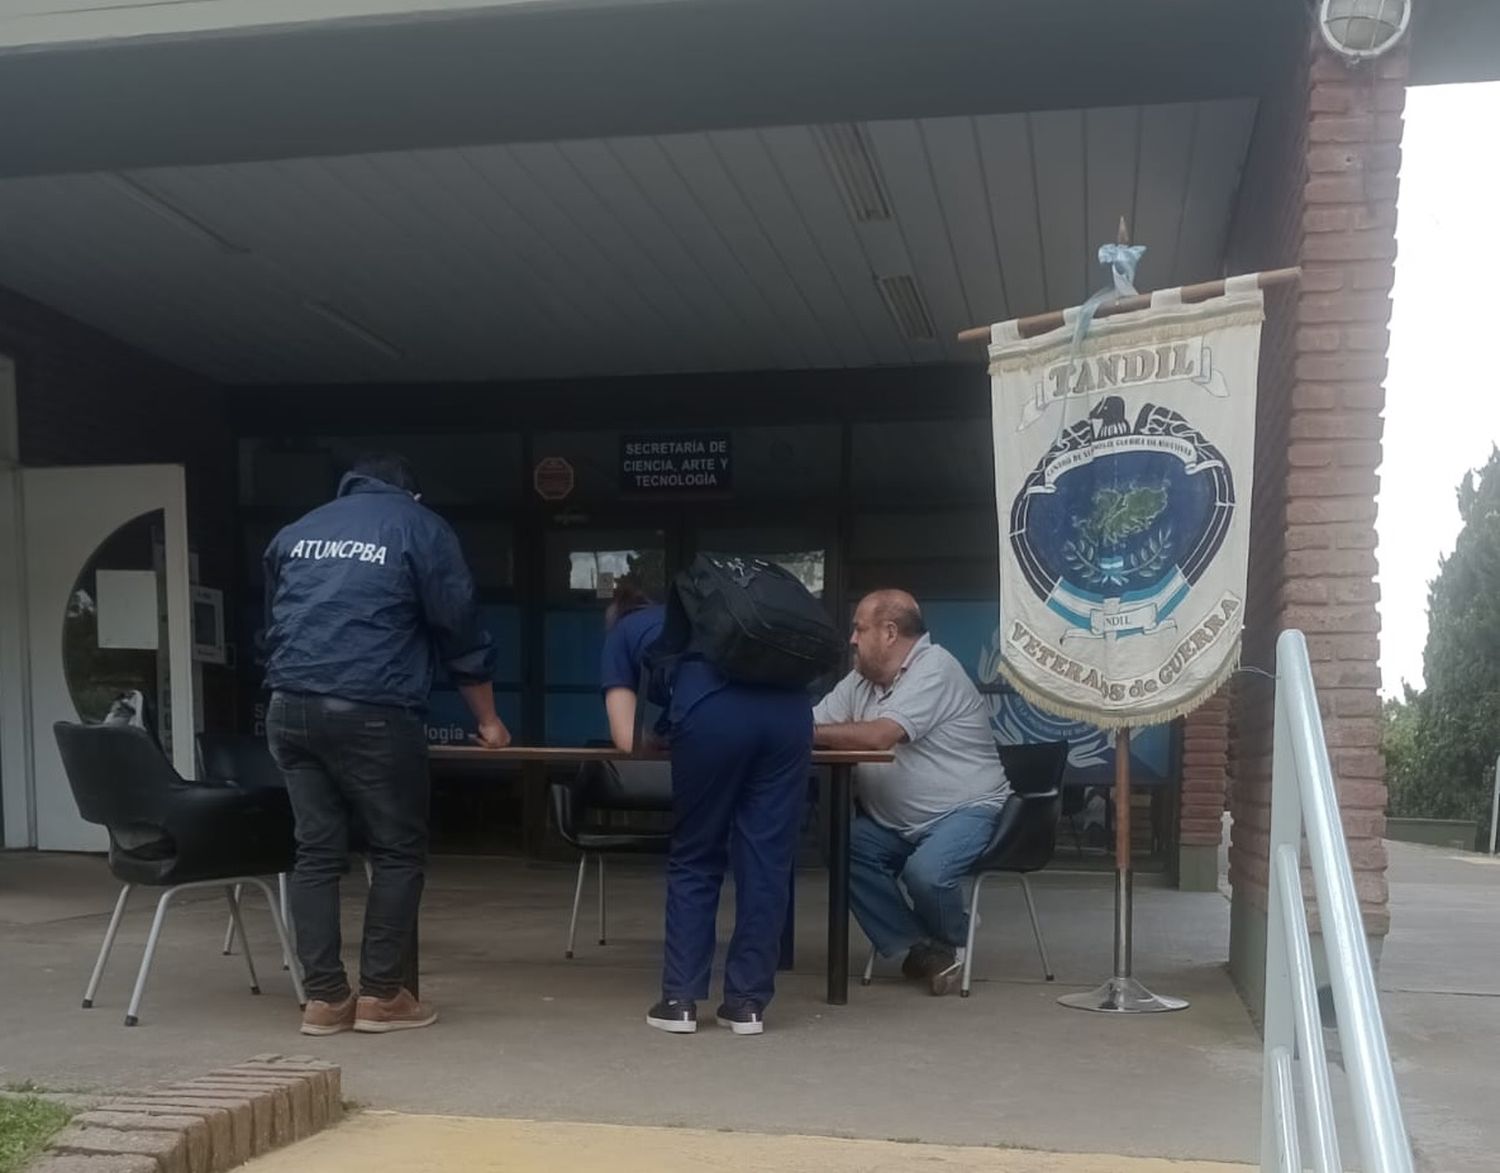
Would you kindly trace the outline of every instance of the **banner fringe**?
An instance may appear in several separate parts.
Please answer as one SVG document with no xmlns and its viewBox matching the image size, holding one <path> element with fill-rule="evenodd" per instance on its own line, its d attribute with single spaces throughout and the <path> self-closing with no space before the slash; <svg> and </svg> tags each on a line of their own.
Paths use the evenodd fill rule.
<svg viewBox="0 0 1500 1173">
<path fill-rule="evenodd" d="M 1028 703 L 1048 714 L 1093 725 L 1107 731 L 1144 728 L 1169 722 L 1187 715 L 1214 697 L 1240 668 L 1243 631 L 1235 635 L 1234 649 L 1213 677 L 1199 691 L 1164 710 L 1152 710 L 1148 713 L 1093 710 L 1063 701 L 1039 691 L 1014 670 L 1002 655 L 997 665 L 1000 676 Z"/>
</svg>

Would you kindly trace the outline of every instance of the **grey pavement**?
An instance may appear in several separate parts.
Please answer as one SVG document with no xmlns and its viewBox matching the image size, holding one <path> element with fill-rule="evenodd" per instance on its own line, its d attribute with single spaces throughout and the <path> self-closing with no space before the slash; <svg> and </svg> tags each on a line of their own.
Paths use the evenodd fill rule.
<svg viewBox="0 0 1500 1173">
<path fill-rule="evenodd" d="M 1491 1173 L 1500 1166 L 1500 944 L 1500 861 L 1469 853 L 1389 842 L 1392 930 L 1383 953 L 1378 983 L 1407 1122 L 1422 1168 L 1441 1173 Z"/>
<path fill-rule="evenodd" d="M 1223 895 L 1138 889 L 1137 973 L 1153 988 L 1193 999 L 1183 1014 L 1121 1020 L 1060 1009 L 1055 996 L 1092 985 L 1108 970 L 1112 927 L 1109 878 L 1047 873 L 1035 885 L 1059 983 L 1042 983 L 1019 892 L 1003 878 L 987 889 L 973 998 L 934 1000 L 887 975 L 837 1008 L 822 1003 L 825 888 L 816 872 L 801 876 L 798 969 L 784 977 L 765 1037 L 742 1040 L 712 1029 L 684 1039 L 657 1035 L 640 1022 L 657 984 L 661 889 L 659 864 L 611 865 L 610 945 L 594 944 L 592 889 L 584 907 L 577 960 L 562 957 L 573 869 L 503 860 L 440 859 L 424 912 L 424 990 L 444 1011 L 438 1028 L 405 1036 L 304 1039 L 264 912 L 252 903 L 247 916 L 266 995 L 250 997 L 241 957 L 222 957 L 223 902 L 198 894 L 171 918 L 138 1029 L 120 1023 L 149 919 L 149 898 L 131 911 L 95 1011 L 77 1006 L 115 889 L 99 859 L 0 853 L 0 981 L 7 995 L 0 1031 L 0 1084 L 29 1079 L 51 1087 L 129 1090 L 269 1050 L 317 1054 L 343 1063 L 347 1096 L 375 1107 L 408 1111 L 745 1130 L 1228 1160 L 1255 1159 L 1260 1095 L 1260 1042 L 1224 971 L 1228 917 Z M 1409 1124 L 1425 1169 L 1456 1173 L 1497 1168 L 1493 1057 L 1500 1024 L 1500 866 L 1441 850 L 1391 844 L 1394 929 L 1385 951 L 1380 983 Z M 355 939 L 363 886 L 352 879 L 346 897 L 348 940 Z"/>
<path fill-rule="evenodd" d="M 660 941 L 661 865 L 611 865 L 610 945 L 594 944 L 592 891 L 586 901 L 577 960 L 562 958 L 574 870 L 498 860 L 441 859 L 429 886 L 423 921 L 423 987 L 445 1016 L 436 1029 L 404 1035 L 303 1039 L 264 912 L 247 900 L 247 917 L 266 995 L 250 997 L 241 958 L 221 956 L 223 902 L 199 894 L 170 920 L 138 1028 L 120 1024 L 149 919 L 147 898 L 131 912 L 94 1011 L 78 1004 L 111 905 L 113 885 L 95 858 L 0 855 L 0 986 L 7 994 L 0 1025 L 0 1083 L 29 1078 L 50 1086 L 130 1089 L 268 1051 L 317 1054 L 344 1064 L 346 1096 L 376 1107 L 409 1111 L 699 1127 L 1230 1160 L 1254 1155 L 1258 1116 L 1260 1043 L 1226 976 L 1228 906 L 1217 893 L 1189 894 L 1143 885 L 1138 890 L 1137 972 L 1153 987 L 1194 1000 L 1184 1014 L 1123 1020 L 1061 1009 L 1056 995 L 1094 985 L 1108 973 L 1112 935 L 1110 877 L 1048 875 L 1037 881 L 1037 897 L 1059 982 L 1044 984 L 1018 889 L 1004 878 L 987 885 L 974 997 L 937 1000 L 889 976 L 865 990 L 855 981 L 845 1008 L 822 1002 L 826 896 L 820 875 L 801 876 L 798 967 L 783 979 L 764 1037 L 744 1039 L 710 1028 L 690 1037 L 660 1036 L 641 1021 L 657 989 Z M 352 941 L 364 886 L 356 879 L 345 898 Z"/>
</svg>

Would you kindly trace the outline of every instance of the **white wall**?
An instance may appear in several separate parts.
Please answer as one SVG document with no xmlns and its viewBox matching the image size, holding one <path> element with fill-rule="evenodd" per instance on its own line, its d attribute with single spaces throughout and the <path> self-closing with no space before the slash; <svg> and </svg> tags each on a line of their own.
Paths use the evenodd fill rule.
<svg viewBox="0 0 1500 1173">
<path fill-rule="evenodd" d="M 0 49 L 140 37 L 168 37 L 236 29 L 336 21 L 437 15 L 488 9 L 535 7 L 602 7 L 653 0 L 315 0 L 178 0 L 174 3 L 144 0 L 0 0 Z"/>
<path fill-rule="evenodd" d="M 14 369 L 8 357 L 0 354 L 0 807 L 5 815 L 3 847 L 26 847 L 34 844 L 34 826 L 29 785 L 31 728 L 27 681 L 27 639 L 23 602 L 24 565 L 22 558 Z"/>
</svg>

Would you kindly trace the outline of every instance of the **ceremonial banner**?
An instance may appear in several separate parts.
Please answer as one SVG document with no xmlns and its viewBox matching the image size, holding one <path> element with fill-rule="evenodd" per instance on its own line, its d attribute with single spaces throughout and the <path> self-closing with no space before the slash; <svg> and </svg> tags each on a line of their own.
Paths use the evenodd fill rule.
<svg viewBox="0 0 1500 1173">
<path fill-rule="evenodd" d="M 1264 303 L 1254 275 L 1229 279 L 1224 297 L 1184 305 L 1177 290 L 1154 293 L 1150 309 L 1095 319 L 1081 341 L 1075 339 L 1076 310 L 1060 329 L 1027 339 L 1012 322 L 994 325 L 990 349 L 997 501 L 1001 542 L 1000 672 L 1025 698 L 1044 710 L 1109 728 L 1136 727 L 1168 721 L 1206 700 L 1238 664 L 1246 588 L 1259 338 Z"/>
</svg>

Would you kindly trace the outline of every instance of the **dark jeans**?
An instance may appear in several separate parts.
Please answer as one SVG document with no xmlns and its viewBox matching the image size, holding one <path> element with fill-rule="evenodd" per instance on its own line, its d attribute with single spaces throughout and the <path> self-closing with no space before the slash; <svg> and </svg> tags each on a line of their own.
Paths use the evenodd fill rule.
<svg viewBox="0 0 1500 1173">
<path fill-rule="evenodd" d="M 350 988 L 341 957 L 340 880 L 347 868 L 351 822 L 357 822 L 366 837 L 373 878 L 366 908 L 360 964 L 360 994 L 392 998 L 402 987 L 406 951 L 414 933 L 423 886 L 428 846 L 429 786 L 425 730 L 420 717 L 411 712 L 323 697 L 276 693 L 267 716 L 270 749 L 285 776 L 296 822 L 297 862 L 290 884 L 290 902 L 308 998 L 334 1002 L 347 998 Z"/>
</svg>

